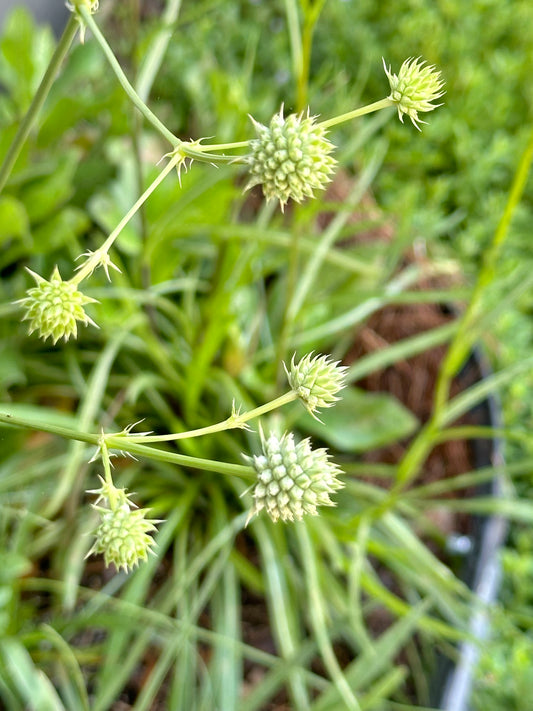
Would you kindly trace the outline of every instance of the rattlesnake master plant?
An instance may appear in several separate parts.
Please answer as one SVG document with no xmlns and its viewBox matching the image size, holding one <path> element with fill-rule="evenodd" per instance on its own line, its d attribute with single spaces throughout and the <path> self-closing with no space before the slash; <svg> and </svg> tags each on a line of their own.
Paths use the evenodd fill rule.
<svg viewBox="0 0 533 711">
<path fill-rule="evenodd" d="M 403 123 L 403 114 L 407 115 L 415 127 L 420 130 L 419 123 L 427 123 L 418 118 L 418 112 L 429 112 L 441 105 L 431 103 L 444 95 L 445 91 L 443 91 L 444 83 L 441 79 L 441 73 L 437 71 L 434 65 L 429 65 L 419 57 L 406 59 L 401 66 L 398 75 L 392 74 L 390 65 L 388 69 L 383 58 L 384 69 L 390 84 L 391 92 L 388 99 L 396 104 L 399 118 Z"/>
<path fill-rule="evenodd" d="M 25 311 L 22 321 L 29 320 L 29 333 L 37 332 L 39 336 L 45 340 L 50 337 L 54 344 L 62 337 L 66 341 L 72 337 L 77 338 L 77 321 L 98 327 L 91 318 L 85 313 L 83 306 L 96 300 L 86 296 L 78 290 L 77 285 L 71 282 L 62 280 L 58 269 L 56 266 L 49 281 L 29 269 L 27 270 L 37 282 L 37 286 L 29 289 L 26 297 L 16 302 L 22 305 Z"/>
<path fill-rule="evenodd" d="M 126 573 L 137 565 L 140 561 L 145 560 L 155 544 L 154 539 L 148 534 L 156 529 L 157 520 L 146 519 L 149 509 L 144 508 L 138 509 L 128 496 L 125 489 L 119 489 L 101 479 L 102 487 L 89 493 L 98 493 L 98 499 L 92 506 L 101 515 L 101 521 L 94 533 L 96 540 L 86 556 L 103 553 L 106 567 L 113 563 L 118 570 L 122 567 Z"/>
<path fill-rule="evenodd" d="M 261 432 L 262 454 L 244 458 L 252 464 L 257 474 L 257 481 L 253 488 L 254 505 L 249 514 L 247 521 L 264 509 L 274 522 L 301 520 L 305 514 L 318 515 L 317 506 L 335 506 L 329 495 L 344 486 L 336 476 L 342 473 L 339 467 L 330 460 L 326 448 L 312 450 L 309 438 L 296 443 L 292 433 L 286 433 L 280 437 L 272 433 L 266 438 Z"/>
<path fill-rule="evenodd" d="M 284 119 L 282 106 L 279 112 L 274 115 L 268 127 L 251 118 L 258 137 L 250 141 L 251 152 L 245 159 L 249 166 L 250 178 L 245 190 L 260 184 L 267 200 L 278 199 L 282 210 L 290 198 L 299 203 L 306 197 L 314 197 L 314 190 L 325 188 L 330 179 L 337 161 L 330 155 L 335 146 L 325 137 L 326 129 L 315 121 L 309 114 L 291 114 Z"/>
<path fill-rule="evenodd" d="M 333 362 L 328 355 L 314 355 L 310 353 L 302 358 L 299 363 L 295 363 L 295 356 L 293 356 L 289 369 L 284 365 L 290 387 L 298 396 L 313 417 L 319 408 L 332 407 L 340 398 L 335 395 L 345 386 L 344 379 L 348 367 L 339 365 L 340 361 Z"/>
</svg>

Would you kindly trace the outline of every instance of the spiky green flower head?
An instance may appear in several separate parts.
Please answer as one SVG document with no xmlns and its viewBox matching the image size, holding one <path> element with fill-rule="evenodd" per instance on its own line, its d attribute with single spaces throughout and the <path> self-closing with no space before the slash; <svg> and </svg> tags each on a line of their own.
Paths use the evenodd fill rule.
<svg viewBox="0 0 533 711">
<path fill-rule="evenodd" d="M 287 433 L 280 437 L 272 433 L 266 438 L 261 432 L 262 454 L 245 458 L 251 463 L 257 474 L 257 481 L 253 488 L 254 504 L 247 521 L 264 509 L 274 522 L 301 520 L 305 514 L 318 515 L 317 506 L 335 506 L 329 495 L 344 486 L 336 477 L 342 473 L 338 466 L 330 461 L 326 448 L 312 450 L 309 438 L 295 443 L 293 433 Z"/>
<path fill-rule="evenodd" d="M 84 312 L 83 305 L 97 301 L 86 296 L 79 291 L 76 284 L 68 281 L 63 281 L 56 266 L 49 282 L 31 270 L 27 269 L 37 283 L 36 287 L 28 289 L 26 297 L 16 302 L 22 304 L 25 310 L 22 321 L 29 320 L 29 334 L 37 331 L 39 336 L 45 340 L 50 337 L 55 345 L 60 338 L 64 338 L 65 342 L 71 337 L 77 338 L 77 321 L 97 327 L 94 321 Z"/>
<path fill-rule="evenodd" d="M 328 355 L 317 355 L 313 357 L 313 352 L 303 357 L 297 365 L 293 356 L 289 369 L 284 365 L 290 387 L 298 396 L 313 417 L 319 408 L 332 407 L 340 398 L 335 395 L 345 386 L 344 379 L 347 368 L 339 365 L 340 361 L 333 362 Z"/>
<path fill-rule="evenodd" d="M 155 544 L 154 538 L 148 534 L 156 529 L 157 520 L 146 519 L 149 509 L 137 509 L 124 489 L 110 487 L 102 481 L 102 488 L 91 493 L 99 493 L 97 501 L 92 507 L 100 513 L 101 521 L 94 533 L 95 541 L 87 556 L 94 554 L 103 554 L 106 567 L 113 563 L 118 571 L 122 567 L 126 573 L 136 566 L 141 560 L 145 560 Z M 104 501 L 104 506 L 98 505 L 98 501 Z"/>
<path fill-rule="evenodd" d="M 325 137 L 326 129 L 315 121 L 309 114 L 291 114 L 284 119 L 283 106 L 273 117 L 268 127 L 251 118 L 258 137 L 250 141 L 251 152 L 245 159 L 250 171 L 250 178 L 245 190 L 260 184 L 267 200 L 278 199 L 282 210 L 290 198 L 299 203 L 306 197 L 314 197 L 314 191 L 323 188 L 329 183 L 337 161 L 330 154 L 335 146 Z"/>
<path fill-rule="evenodd" d="M 429 65 L 420 58 L 408 58 L 401 66 L 398 75 L 392 74 L 390 65 L 388 69 L 383 58 L 384 69 L 390 84 L 391 92 L 388 99 L 396 104 L 400 120 L 403 122 L 404 113 L 409 117 L 416 128 L 420 130 L 419 123 L 427 123 L 418 118 L 418 112 L 428 112 L 442 105 L 430 103 L 445 95 L 445 91 L 443 91 L 444 83 L 441 79 L 441 74 L 434 65 Z"/>
<path fill-rule="evenodd" d="M 60 338 L 64 338 L 65 342 L 71 337 L 77 338 L 77 322 L 81 321 L 85 325 L 90 324 L 98 328 L 96 323 L 85 313 L 83 306 L 88 303 L 94 303 L 96 300 L 83 294 L 78 289 L 76 284 L 68 281 L 63 281 L 56 265 L 49 282 L 28 268 L 27 270 L 37 282 L 37 286 L 27 290 L 27 296 L 15 303 L 21 303 L 26 310 L 22 320 L 29 320 L 29 334 L 37 331 L 39 336 L 45 340 L 50 337 L 55 345 Z"/>
</svg>

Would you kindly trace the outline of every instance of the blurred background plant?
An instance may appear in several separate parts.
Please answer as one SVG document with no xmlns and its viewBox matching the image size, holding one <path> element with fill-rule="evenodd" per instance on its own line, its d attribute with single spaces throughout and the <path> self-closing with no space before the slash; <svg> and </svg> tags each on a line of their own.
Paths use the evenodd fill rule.
<svg viewBox="0 0 533 711">
<path fill-rule="evenodd" d="M 235 401 L 249 409 L 286 390 L 282 361 L 316 349 L 348 363 L 365 320 L 385 304 L 464 304 L 505 206 L 513 176 L 531 132 L 533 7 L 528 1 L 429 2 L 249 1 L 105 1 L 96 19 L 136 89 L 171 131 L 184 139 L 215 135 L 217 142 L 246 140 L 254 136 L 248 113 L 266 124 L 284 101 L 288 112 L 306 108 L 325 120 L 388 94 L 381 57 L 396 70 L 407 56 L 421 56 L 444 71 L 447 106 L 431 114 L 421 135 L 386 111 L 331 130 L 341 171 L 332 191 L 281 215 L 274 205 L 264 205 L 259 188 L 243 195 L 246 178 L 237 168 L 194 164 L 190 172 L 168 176 L 121 234 L 112 255 L 121 273 L 94 274 L 85 292 L 99 302 L 86 306 L 100 330 L 80 325 L 78 340 L 52 346 L 26 334 L 16 302 L 31 284 L 25 266 L 48 278 L 56 264 L 67 279 L 79 254 L 96 249 L 159 171 L 156 164 L 169 147 L 139 118 L 91 35 L 71 48 L 0 200 L 0 390 L 9 412 L 53 426 L 118 432 L 141 419 L 143 431 L 178 432 L 227 418 Z M 347 488 L 335 495 L 338 507 L 303 525 L 275 525 L 260 515 L 243 531 L 250 501 L 240 480 L 157 461 L 114 458 L 114 476 L 160 524 L 155 555 L 129 576 L 105 568 L 98 557 L 85 560 L 98 519 L 84 491 L 97 487 L 99 466 L 89 463 L 95 448 L 38 432 L 2 427 L 0 477 L 0 693 L 6 708 L 102 709 L 411 709 L 438 704 L 430 687 L 437 652 L 451 656 L 468 628 L 472 600 L 455 560 L 444 552 L 451 512 L 502 513 L 521 521 L 504 556 L 505 584 L 493 642 L 482 660 L 473 702 L 480 709 L 525 708 L 531 647 L 530 528 L 532 382 L 524 361 L 531 353 L 531 197 L 527 192 L 518 207 L 495 277 L 484 291 L 479 330 L 502 377 L 509 471 L 516 475 L 502 502 L 468 492 L 468 499 L 438 498 L 416 486 L 390 503 L 386 486 L 396 475 L 396 463 L 378 456 L 384 446 L 402 447 L 419 426 L 416 416 L 391 393 L 368 393 L 352 386 L 363 377 L 449 339 L 454 328 L 439 322 L 421 341 L 412 335 L 354 362 L 342 402 L 315 421 L 296 403 L 265 420 L 270 429 L 294 429 L 333 449 Z M 0 42 L 0 155 L 5 155 L 55 49 L 53 34 L 20 8 L 7 18 Z M 241 452 L 258 453 L 258 432 L 226 432 L 167 446 L 167 451 L 242 464 Z M 456 484 L 451 473 L 439 491 L 448 495 Z M 489 479 L 497 469 L 487 468 L 468 481 Z"/>
</svg>

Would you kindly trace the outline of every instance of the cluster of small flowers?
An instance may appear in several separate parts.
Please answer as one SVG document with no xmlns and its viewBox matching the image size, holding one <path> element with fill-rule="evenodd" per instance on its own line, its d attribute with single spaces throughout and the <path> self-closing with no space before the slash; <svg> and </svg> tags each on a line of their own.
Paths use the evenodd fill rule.
<svg viewBox="0 0 533 711">
<path fill-rule="evenodd" d="M 250 175 L 246 190 L 260 183 L 267 200 L 278 199 L 282 210 L 290 199 L 300 203 L 305 197 L 313 197 L 315 190 L 324 188 L 331 179 L 336 163 L 331 154 L 335 146 L 326 138 L 326 127 L 308 114 L 291 114 L 284 118 L 283 105 L 267 127 L 251 118 L 258 137 L 249 141 L 250 153 L 243 158 L 249 169 Z M 51 338 L 55 344 L 61 338 L 77 337 L 77 322 L 96 325 L 84 312 L 83 305 L 95 301 L 79 292 L 76 280 L 63 282 L 56 267 L 49 282 L 30 271 L 38 286 L 28 290 L 27 297 L 19 301 L 26 310 L 22 320 L 28 320 L 30 333 L 35 331 L 44 339 Z M 399 117 L 403 122 L 403 115 L 407 115 L 418 129 L 421 122 L 417 113 L 432 111 L 438 105 L 431 103 L 443 95 L 443 83 L 436 68 L 418 59 L 410 58 L 403 63 L 397 76 L 384 66 L 392 91 L 385 101 L 397 107 Z M 97 0 L 72 0 L 69 4 L 70 9 L 77 13 L 81 23 L 80 7 L 94 13 L 98 6 Z M 88 254 L 92 267 L 103 265 L 107 275 L 109 266 L 115 267 L 104 250 L 97 261 Z M 182 168 L 186 155 L 177 167 Z M 200 146 L 198 141 L 192 145 Z"/>
<path fill-rule="evenodd" d="M 89 492 L 98 494 L 97 500 L 92 507 L 100 513 L 101 521 L 94 533 L 96 540 L 86 556 L 103 553 L 106 567 L 113 563 L 118 570 L 122 567 L 126 573 L 133 568 L 142 560 L 146 560 L 154 544 L 154 539 L 148 534 L 156 529 L 157 520 L 146 519 L 149 509 L 138 509 L 130 499 L 125 489 L 116 488 L 101 479 L 102 488 Z"/>
<path fill-rule="evenodd" d="M 274 522 L 301 520 L 305 514 L 318 515 L 317 506 L 335 506 L 329 495 L 343 487 L 337 476 L 342 473 L 339 467 L 330 461 L 327 449 L 312 449 L 309 438 L 296 443 L 292 433 L 286 433 L 279 437 L 272 432 L 267 438 L 261 432 L 262 454 L 244 458 L 252 464 L 258 477 L 252 493 L 254 501 L 248 520 L 264 509 Z M 315 356 L 308 354 L 297 365 L 293 357 L 290 367 L 286 370 L 290 386 L 311 414 L 315 415 L 318 408 L 330 407 L 339 399 L 335 394 L 344 387 L 346 368 L 330 360 L 328 356 Z"/>
<path fill-rule="evenodd" d="M 326 137 L 326 126 L 307 113 L 283 115 L 283 105 L 267 127 L 252 119 L 258 137 L 249 142 L 250 152 L 244 159 L 251 175 L 246 190 L 260 183 L 267 200 L 278 199 L 282 210 L 290 198 L 298 203 L 325 187 L 331 179 L 336 163 L 331 154 L 335 147 Z M 318 515 L 317 506 L 334 506 L 331 495 L 344 486 L 337 477 L 343 472 L 331 461 L 325 449 L 312 449 L 309 438 L 296 443 L 293 433 L 263 435 L 261 431 L 262 454 L 246 457 L 258 476 L 252 492 L 254 502 L 248 520 L 264 509 L 274 522 L 301 520 L 305 514 Z M 94 508 L 100 513 L 101 521 L 95 532 L 95 541 L 89 553 L 103 553 L 106 563 L 128 571 L 148 556 L 154 543 L 152 536 L 157 521 L 147 519 L 148 509 L 137 509 L 125 491 L 103 481 Z M 29 333 L 36 331 L 43 339 L 51 338 L 54 343 L 77 336 L 78 323 L 96 325 L 82 307 L 96 300 L 84 295 L 77 287 L 81 278 L 63 281 L 56 266 L 49 281 L 29 270 L 38 285 L 27 290 L 27 296 L 19 301 L 25 310 L 23 320 L 29 321 Z M 401 121 L 406 114 L 418 130 L 421 122 L 417 112 L 432 111 L 438 105 L 431 103 L 444 94 L 440 73 L 419 59 L 409 58 L 401 67 L 398 76 L 384 65 L 392 93 L 382 103 L 396 106 Z M 338 400 L 337 393 L 343 387 L 346 368 L 324 356 L 315 356 L 311 353 L 296 364 L 294 357 L 286 371 L 291 389 L 314 417 L 320 408 L 331 407 Z M 96 12 L 98 0 L 72 0 L 66 5 L 77 14 L 83 30 L 82 12 Z M 90 253 L 85 268 L 86 276 L 97 266 L 103 266 L 108 276 L 108 267 L 114 267 L 104 250 L 97 258 Z"/>
<path fill-rule="evenodd" d="M 306 197 L 313 197 L 316 189 L 324 189 L 330 180 L 337 161 L 330 155 L 335 146 L 327 139 L 324 125 L 315 121 L 316 117 L 292 114 L 284 118 L 282 105 L 280 112 L 274 115 L 268 127 L 252 119 L 258 137 L 250 142 L 251 152 L 246 158 L 251 176 L 246 188 L 261 184 L 266 200 L 278 199 L 282 210 L 290 198 L 297 202 Z M 440 74 L 433 65 L 428 65 L 419 58 L 410 58 L 401 65 L 398 75 L 392 74 L 385 64 L 385 72 L 389 81 L 391 92 L 386 100 L 397 107 L 399 117 L 402 122 L 404 113 L 410 118 L 414 126 L 420 130 L 418 112 L 428 112 L 437 107 L 433 102 L 444 94 Z"/>
</svg>

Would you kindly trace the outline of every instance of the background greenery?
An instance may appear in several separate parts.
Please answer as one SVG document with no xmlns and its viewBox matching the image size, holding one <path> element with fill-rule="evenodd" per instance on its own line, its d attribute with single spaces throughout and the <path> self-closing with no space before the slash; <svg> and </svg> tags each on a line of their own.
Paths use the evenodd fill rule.
<svg viewBox="0 0 533 711">
<path fill-rule="evenodd" d="M 279 356 L 315 348 L 343 356 L 361 319 L 355 315 L 338 330 L 333 318 L 375 297 L 381 304 L 409 246 L 425 250 L 433 267 L 463 273 L 468 287 L 498 221 L 531 124 L 533 9 L 530 2 L 347 2 L 328 0 L 314 33 L 308 99 L 312 112 L 326 118 L 387 95 L 381 57 L 396 70 L 406 57 L 422 55 L 443 70 L 447 91 L 444 107 L 430 115 L 422 134 L 390 117 L 372 116 L 334 131 L 341 164 L 355 180 L 355 193 L 346 208 L 317 200 L 285 218 L 242 193 L 243 177 L 234 169 L 195 165 L 181 180 L 169 177 L 121 236 L 112 255 L 123 271 L 109 285 L 96 273 L 86 293 L 101 300 L 90 312 L 101 329 L 82 328 L 79 340 L 53 348 L 26 334 L 14 303 L 30 284 L 24 265 L 48 277 L 56 263 L 66 279 L 78 254 L 98 246 L 158 170 L 155 165 L 167 147 L 140 122 L 93 40 L 74 48 L 53 88 L 40 120 L 0 201 L 0 398 L 20 414 L 82 428 L 116 430 L 144 418 L 142 429 L 176 431 L 225 418 L 234 399 L 248 407 L 273 397 L 283 387 Z M 275 527 L 261 517 L 243 534 L 242 485 L 205 471 L 194 474 L 159 462 L 115 460 L 115 476 L 162 520 L 157 557 L 128 577 L 103 570 L 98 560 L 84 561 L 96 519 L 84 490 L 94 487 L 99 468 L 88 465 L 91 448 L 37 433 L 1 428 L 0 692 L 7 708 L 121 708 L 230 709 L 275 708 L 276 695 L 286 689 L 294 709 L 430 707 L 434 649 L 450 654 L 470 619 L 469 594 L 413 533 L 425 528 L 438 545 L 443 542 L 424 517 L 426 499 L 412 495 L 384 518 L 375 515 L 390 468 L 361 465 L 356 454 L 406 437 L 417 425 L 397 401 L 384 395 L 380 403 L 352 387 L 334 418 L 350 417 L 351 427 L 339 443 L 335 419 L 319 433 L 295 406 L 265 424 L 311 432 L 339 450 L 336 457 L 350 476 L 337 510 L 326 512 L 303 528 Z M 297 76 L 288 20 L 291 2 L 184 2 L 149 102 L 171 131 L 183 137 L 216 136 L 217 143 L 251 137 L 248 113 L 265 123 L 284 101 L 288 111 L 297 105 Z M 482 661 L 474 698 L 478 709 L 528 709 L 533 624 L 529 441 L 527 434 L 533 400 L 530 375 L 520 374 L 502 394 L 507 427 L 513 432 L 506 454 L 520 476 L 513 484 L 524 508 L 504 557 L 505 582 L 492 645 Z M 517 363 L 531 353 L 531 193 L 521 202 L 496 280 L 485 297 L 485 309 L 497 309 L 485 336 L 497 369 Z M 52 34 L 19 9 L 6 23 L 0 43 L 0 155 L 5 153 L 54 49 Z M 163 28 L 160 3 L 105 3 L 97 18 L 130 77 L 136 77 Z M 287 316 L 288 247 L 299 234 L 303 274 L 312 277 L 312 255 L 325 236 L 317 215 L 326 208 L 335 215 L 334 239 L 394 223 L 395 242 L 347 242 L 341 252 L 331 248 L 296 317 Z M 239 462 L 241 452 L 257 451 L 256 434 L 228 434 L 183 442 L 183 453 Z M 268 650 L 253 644 L 240 619 L 252 602 L 269 621 Z M 370 192 L 379 208 L 355 226 L 346 222 L 361 196 Z M 390 628 L 379 635 L 367 625 L 375 610 L 387 610 Z M 461 302 L 465 291 L 451 286 L 447 299 Z"/>
</svg>

